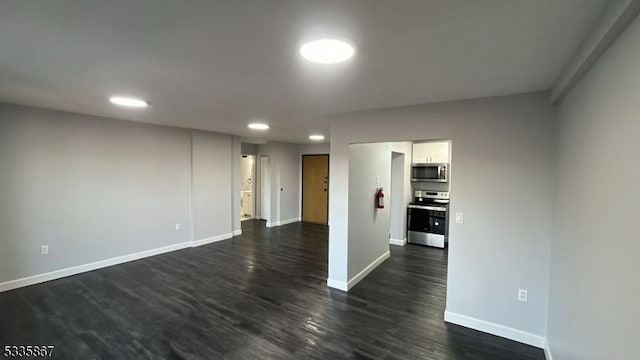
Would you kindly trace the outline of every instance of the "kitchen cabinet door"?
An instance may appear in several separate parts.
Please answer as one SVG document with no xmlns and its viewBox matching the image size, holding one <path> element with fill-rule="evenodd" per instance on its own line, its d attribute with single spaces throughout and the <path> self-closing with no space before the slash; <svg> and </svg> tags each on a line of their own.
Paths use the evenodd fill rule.
<svg viewBox="0 0 640 360">
<path fill-rule="evenodd" d="M 440 142 L 435 142 L 413 143 L 413 150 L 412 163 L 449 163 L 449 142 L 444 141 Z"/>
</svg>

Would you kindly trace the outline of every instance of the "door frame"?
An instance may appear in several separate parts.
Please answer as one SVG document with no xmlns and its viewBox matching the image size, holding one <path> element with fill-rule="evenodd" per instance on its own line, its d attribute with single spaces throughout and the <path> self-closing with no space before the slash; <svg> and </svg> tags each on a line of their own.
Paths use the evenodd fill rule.
<svg viewBox="0 0 640 360">
<path fill-rule="evenodd" d="M 329 190 L 330 182 L 329 184 L 330 170 L 330 154 L 302 154 L 301 157 L 301 195 L 300 199 L 301 199 L 300 217 L 301 221 L 304 221 L 304 158 L 307 156 L 326 156 L 327 160 L 327 189 L 326 193 L 327 203 L 327 224 L 328 226 L 329 220 Z"/>
<path fill-rule="evenodd" d="M 407 161 L 406 163 L 407 153 L 393 150 L 391 152 L 391 164 L 389 196 L 389 203 L 390 225 L 389 234 L 390 244 L 404 246 L 407 241 L 407 206 L 405 198 L 405 186 L 407 181 L 405 177 Z M 400 232 L 397 232 L 398 227 L 404 230 Z"/>
<path fill-rule="evenodd" d="M 271 217 L 271 184 L 269 162 L 269 157 L 265 155 L 256 155 L 259 159 L 260 163 L 260 173 L 259 177 L 260 185 L 260 219 L 266 220 L 267 223 L 270 223 Z"/>
</svg>

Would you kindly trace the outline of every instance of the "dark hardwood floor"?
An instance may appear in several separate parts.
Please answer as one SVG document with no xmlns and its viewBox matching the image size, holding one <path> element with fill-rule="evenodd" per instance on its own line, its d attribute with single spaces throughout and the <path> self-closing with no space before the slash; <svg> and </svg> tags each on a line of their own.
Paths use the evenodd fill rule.
<svg viewBox="0 0 640 360">
<path fill-rule="evenodd" d="M 7 292 L 0 293 L 0 346 L 15 344 L 55 345 L 53 357 L 59 359 L 451 359 L 522 360 L 545 359 L 542 350 L 461 327 L 444 323 L 447 250 L 414 246 L 392 247 L 392 256 L 347 294 L 326 287 L 327 269 L 327 227 L 298 223 L 271 229 L 264 228 L 264 222 L 246 220 L 243 224 L 243 236 L 197 248 L 187 249 Z"/>
</svg>

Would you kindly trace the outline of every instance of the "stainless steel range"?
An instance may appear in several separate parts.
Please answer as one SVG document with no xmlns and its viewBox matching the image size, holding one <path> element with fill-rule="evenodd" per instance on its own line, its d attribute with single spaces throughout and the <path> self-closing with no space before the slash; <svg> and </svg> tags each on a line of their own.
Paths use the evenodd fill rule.
<svg viewBox="0 0 640 360">
<path fill-rule="evenodd" d="M 440 192 L 434 191 L 416 190 L 414 193 L 414 201 L 409 204 L 407 215 L 407 241 L 410 243 L 444 248 L 448 235 L 449 192 Z"/>
</svg>

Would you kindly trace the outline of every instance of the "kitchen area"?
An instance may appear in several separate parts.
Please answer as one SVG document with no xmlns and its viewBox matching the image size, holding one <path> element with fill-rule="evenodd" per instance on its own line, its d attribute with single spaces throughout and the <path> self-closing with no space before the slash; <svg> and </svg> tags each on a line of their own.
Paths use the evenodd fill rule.
<svg viewBox="0 0 640 360">
<path fill-rule="evenodd" d="M 407 207 L 407 243 L 441 248 L 445 248 L 448 244 L 450 188 L 451 160 L 451 140 L 442 140 L 440 141 L 426 141 L 412 142 L 412 157 L 410 173 L 410 179 L 412 198 Z"/>
</svg>

